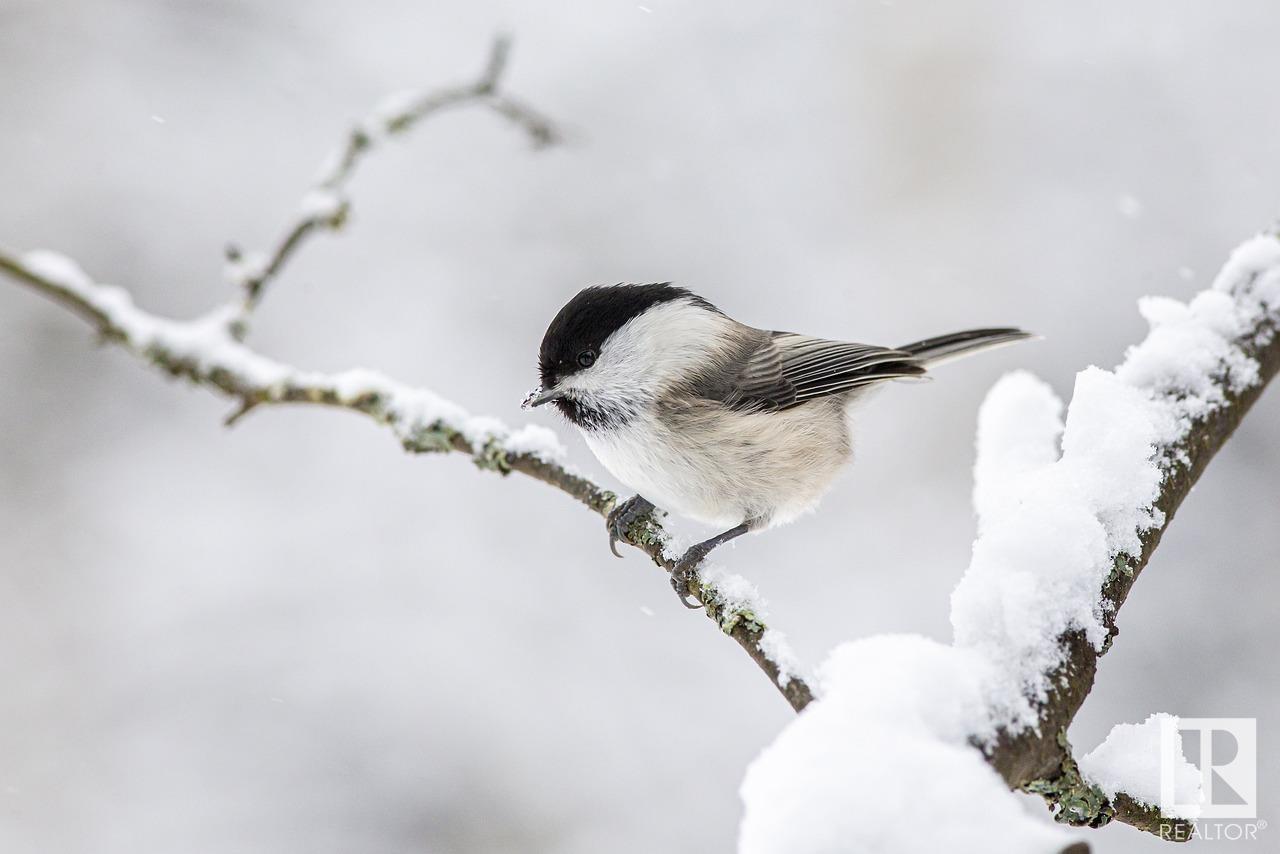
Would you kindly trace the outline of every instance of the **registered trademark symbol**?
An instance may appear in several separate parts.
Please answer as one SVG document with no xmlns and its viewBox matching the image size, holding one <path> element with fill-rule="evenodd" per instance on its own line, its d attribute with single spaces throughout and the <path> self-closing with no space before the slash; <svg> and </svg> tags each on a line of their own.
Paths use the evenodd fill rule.
<svg viewBox="0 0 1280 854">
<path fill-rule="evenodd" d="M 1262 830 L 1266 829 L 1267 825 L 1267 821 L 1264 819 L 1259 819 L 1256 824 L 1258 829 Z"/>
</svg>

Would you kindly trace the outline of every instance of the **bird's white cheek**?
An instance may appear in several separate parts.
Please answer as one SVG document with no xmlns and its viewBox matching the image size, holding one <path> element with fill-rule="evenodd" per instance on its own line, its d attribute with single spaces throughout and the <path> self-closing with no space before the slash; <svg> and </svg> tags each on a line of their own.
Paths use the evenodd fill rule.
<svg viewBox="0 0 1280 854">
<path fill-rule="evenodd" d="M 627 387 L 628 378 L 619 372 L 609 370 L 607 365 L 598 362 L 592 368 L 578 371 L 561 382 L 559 387 L 585 400 L 593 400 L 615 396 L 619 388 Z"/>
</svg>

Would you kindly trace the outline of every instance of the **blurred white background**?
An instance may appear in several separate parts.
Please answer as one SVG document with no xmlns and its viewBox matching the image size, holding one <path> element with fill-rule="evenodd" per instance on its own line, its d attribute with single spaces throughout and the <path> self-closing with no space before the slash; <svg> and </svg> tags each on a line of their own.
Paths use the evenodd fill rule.
<svg viewBox="0 0 1280 854">
<path fill-rule="evenodd" d="M 223 243 L 269 244 L 346 126 L 390 90 L 471 79 L 499 28 L 517 37 L 507 87 L 567 127 L 569 145 L 533 154 L 520 134 L 481 109 L 444 115 L 374 156 L 354 183 L 355 216 L 344 235 L 317 238 L 268 294 L 251 340 L 265 353 L 314 369 L 376 368 L 513 423 L 554 416 L 518 413 L 545 324 L 571 292 L 594 282 L 677 280 L 756 325 L 890 344 L 974 325 L 1020 324 L 1046 337 L 884 392 L 861 424 L 859 461 L 816 515 L 722 551 L 720 561 L 758 582 L 797 649 L 813 663 L 839 640 L 886 631 L 949 637 L 948 595 L 968 562 L 973 428 L 981 395 L 1002 372 L 1025 365 L 1069 395 L 1073 373 L 1092 363 L 1110 366 L 1145 332 L 1134 301 L 1146 292 L 1186 297 L 1207 284 L 1229 249 L 1280 213 L 1280 8 L 1270 2 L 908 3 L 328 2 L 0 0 L 0 243 L 62 250 L 154 311 L 189 317 L 230 296 L 220 274 Z M 118 351 L 94 348 L 83 324 L 7 281 L 0 299 L 0 851 L 82 854 L 304 852 L 699 852 L 732 850 L 742 769 L 791 714 L 736 646 L 677 604 L 664 578 L 637 553 L 615 562 L 600 522 L 543 485 L 474 472 L 466 458 L 405 457 L 386 433 L 351 415 L 309 410 L 262 411 L 226 432 L 227 402 L 164 380 Z M 1122 632 L 1071 735 L 1086 750 L 1117 721 L 1141 721 L 1151 712 L 1259 718 L 1261 817 L 1280 819 L 1280 665 L 1275 603 L 1280 590 L 1280 390 L 1270 391 L 1186 503 L 1120 619 Z M 1098 853 L 1164 851 L 1156 840 L 1118 825 L 1090 835 Z M 1255 843 L 1191 843 L 1191 851 L 1276 851 L 1280 826 Z M 599 474 L 583 445 L 565 430 L 576 463 Z"/>
</svg>

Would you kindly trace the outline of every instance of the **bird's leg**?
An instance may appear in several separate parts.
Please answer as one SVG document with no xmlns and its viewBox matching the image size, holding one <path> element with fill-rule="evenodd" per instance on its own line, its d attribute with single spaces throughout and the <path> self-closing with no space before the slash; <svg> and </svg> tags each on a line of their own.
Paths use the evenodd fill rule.
<svg viewBox="0 0 1280 854">
<path fill-rule="evenodd" d="M 750 522 L 748 521 L 692 546 L 680 557 L 671 571 L 671 584 L 682 604 L 691 609 L 701 608 L 702 604 L 695 599 L 691 605 L 689 598 L 691 594 L 689 583 L 694 577 L 697 567 L 714 548 L 751 530 Z"/>
<path fill-rule="evenodd" d="M 617 542 L 631 542 L 628 536 L 629 529 L 643 517 L 651 513 L 654 509 L 654 505 L 646 499 L 639 495 L 635 495 L 614 508 L 607 516 L 606 523 L 610 538 L 610 549 L 616 557 L 622 557 L 616 547 Z"/>
</svg>

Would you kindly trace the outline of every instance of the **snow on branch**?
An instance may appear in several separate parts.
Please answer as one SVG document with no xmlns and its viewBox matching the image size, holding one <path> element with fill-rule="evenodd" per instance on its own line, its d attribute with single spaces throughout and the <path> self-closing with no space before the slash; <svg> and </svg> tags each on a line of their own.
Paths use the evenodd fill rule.
<svg viewBox="0 0 1280 854">
<path fill-rule="evenodd" d="M 1011 704 L 991 749 L 991 761 L 1011 785 L 1043 790 L 1074 771 L 1065 731 L 1093 685 L 1097 663 L 1117 633 L 1116 616 L 1184 497 L 1280 368 L 1280 235 L 1267 232 L 1244 243 L 1234 251 L 1211 287 L 1184 304 L 1168 298 L 1146 298 L 1139 305 L 1152 330 L 1113 373 L 1091 369 L 1080 374 L 1062 437 L 1062 459 L 1038 474 L 1033 472 L 1013 491 L 1033 498 L 1037 489 L 1055 489 L 1044 478 L 1059 477 L 1060 516 L 1048 530 L 1058 530 L 1063 515 L 1092 515 L 1097 524 L 1077 555 L 1075 583 L 1053 563 L 1067 544 L 1059 538 L 1024 554 L 1014 548 L 1000 555 L 1002 594 L 984 583 L 988 545 L 975 544 L 974 565 L 957 591 L 953 611 L 957 638 L 989 650 L 994 642 L 1024 655 L 1015 671 L 1030 705 Z M 1008 591 L 1048 574 L 1070 590 L 1058 608 L 1050 609 L 1040 631 L 1054 630 L 1051 645 L 1018 630 L 1018 609 L 1035 603 Z M 1186 823 L 1164 821 L 1153 809 L 1135 810 L 1130 798 L 1075 816 L 1082 823 L 1101 824 L 1114 817 L 1152 831 L 1185 839 Z M 985 618 L 1013 628 L 992 637 L 976 624 Z M 1026 666 L 1028 658 L 1038 659 L 1039 673 Z M 1011 511 L 1008 522 L 1021 518 Z"/>
<path fill-rule="evenodd" d="M 1078 761 L 1081 777 L 1114 801 L 1125 796 L 1141 808 L 1158 809 L 1160 802 L 1163 740 L 1167 739 L 1176 754 L 1177 764 L 1171 775 L 1175 802 L 1171 818 L 1191 821 L 1199 817 L 1203 793 L 1199 769 L 1185 758 L 1177 716 L 1158 713 L 1150 716 L 1141 724 L 1119 724 L 1113 727 L 1103 743 Z"/>
<path fill-rule="evenodd" d="M 971 564 L 952 597 L 953 645 L 915 637 L 871 637 L 839 646 L 817 672 L 822 699 L 804 711 L 752 765 L 741 788 L 745 809 L 740 838 L 742 854 L 799 854 L 835 850 L 1055 852 L 1080 849 L 1080 843 L 1021 814 L 1005 787 L 1041 794 L 1063 823 L 1098 827 L 1114 819 L 1180 842 L 1193 836 L 1190 814 L 1161 815 L 1150 791 L 1151 733 L 1122 730 L 1077 766 L 1066 731 L 1093 684 L 1097 662 L 1116 634 L 1116 615 L 1184 496 L 1280 367 L 1280 236 L 1264 233 L 1237 248 L 1212 286 L 1188 303 L 1149 297 L 1139 305 L 1152 330 L 1113 373 L 1093 367 L 1081 372 L 1064 422 L 1061 403 L 1046 385 L 1023 371 L 1006 376 L 991 390 L 980 414 L 974 500 L 980 521 Z"/>
<path fill-rule="evenodd" d="M 91 322 L 103 339 L 120 344 L 141 359 L 171 374 L 223 393 L 240 402 L 230 421 L 263 404 L 317 404 L 360 412 L 389 427 L 407 451 L 415 453 L 455 451 L 468 454 L 480 468 L 505 474 L 517 471 L 554 486 L 604 517 L 616 504 L 616 495 L 563 464 L 563 447 L 553 432 L 535 424 L 512 430 L 495 418 L 471 415 L 464 408 L 427 390 L 411 387 L 371 370 L 357 369 L 331 374 L 305 371 L 264 356 L 247 347 L 231 330 L 243 307 L 230 303 L 192 321 L 176 321 L 152 315 L 136 307 L 125 289 L 95 282 L 69 258 L 39 249 L 16 257 L 0 250 L 0 270 L 39 291 Z M 795 709 L 802 708 L 812 697 L 779 632 L 766 628 L 764 606 L 753 586 L 740 577 L 712 571 L 694 591 L 709 616 L 748 653 Z M 668 535 L 658 520 L 642 519 L 629 534 L 630 541 L 670 573 L 680 552 L 670 547 Z"/>
<path fill-rule="evenodd" d="M 559 489 L 603 517 L 617 502 L 616 496 L 563 463 L 563 447 L 553 431 L 532 424 L 513 430 L 495 418 L 469 414 L 464 408 L 428 390 L 411 387 L 374 371 L 359 369 L 330 374 L 302 370 L 259 354 L 244 343 L 246 320 L 266 286 L 309 234 L 322 225 L 339 226 L 350 205 L 342 193 L 361 157 L 385 135 L 403 132 L 445 107 L 475 102 L 488 106 L 527 132 L 539 146 L 555 142 L 559 135 L 550 121 L 497 89 L 508 53 L 508 41 L 497 40 L 482 78 L 468 86 L 389 97 L 352 131 L 306 198 L 276 251 L 249 265 L 242 257 L 236 280 L 244 289 L 244 298 L 219 307 L 191 322 L 158 317 L 135 306 L 127 289 L 96 282 L 72 260 L 54 252 L 39 250 L 18 254 L 0 250 L 0 271 L 64 306 L 94 326 L 101 339 L 117 344 L 165 372 L 227 395 L 239 404 L 226 421 L 229 425 L 256 407 L 273 404 L 314 404 L 359 412 L 390 428 L 407 452 L 459 452 L 469 455 L 478 467 L 504 474 L 517 471 Z M 694 590 L 708 616 L 746 651 L 794 709 L 801 709 L 812 697 L 782 633 L 765 626 L 765 605 L 752 584 L 739 577 L 712 569 Z M 645 518 L 635 522 L 629 540 L 670 573 L 678 556 L 659 520 Z"/>
</svg>

